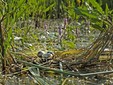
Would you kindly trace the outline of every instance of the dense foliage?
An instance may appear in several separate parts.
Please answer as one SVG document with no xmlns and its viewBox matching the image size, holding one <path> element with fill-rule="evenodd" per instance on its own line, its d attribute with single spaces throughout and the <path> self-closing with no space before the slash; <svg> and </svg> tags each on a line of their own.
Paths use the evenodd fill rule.
<svg viewBox="0 0 113 85">
<path fill-rule="evenodd" d="M 10 54 L 14 52 L 18 52 L 26 48 L 27 47 L 32 51 L 37 50 L 34 46 L 34 42 L 38 43 L 38 45 L 43 44 L 44 44 L 43 47 L 45 47 L 45 43 L 48 44 L 46 49 L 52 50 L 52 47 L 58 50 L 73 49 L 77 48 L 78 47 L 74 44 L 77 42 L 77 37 L 80 37 L 79 33 L 83 35 L 95 31 L 93 30 L 97 30 L 100 32 L 106 32 L 107 29 L 112 26 L 113 16 L 113 1 L 111 0 L 62 0 L 0 0 L 0 47 L 2 66 L 2 73 L 5 74 L 7 64 L 11 64 L 9 60 L 9 56 L 11 56 Z M 48 25 L 49 20 L 59 20 L 57 26 L 53 27 L 49 26 Z M 86 33 L 81 33 L 81 31 L 83 31 Z M 42 25 L 41 22 L 45 22 Z M 55 43 L 55 46 L 52 45 Z M 32 45 L 29 43 L 33 43 Z M 54 22 L 52 21 L 49 23 Z M 16 56 L 19 57 L 20 59 L 20 56 Z"/>
</svg>

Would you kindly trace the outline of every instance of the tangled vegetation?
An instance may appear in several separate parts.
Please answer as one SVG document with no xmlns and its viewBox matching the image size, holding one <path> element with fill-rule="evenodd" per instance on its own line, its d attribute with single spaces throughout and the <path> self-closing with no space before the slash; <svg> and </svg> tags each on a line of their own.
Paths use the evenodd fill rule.
<svg viewBox="0 0 113 85">
<path fill-rule="evenodd" d="M 106 85 L 113 84 L 112 80 L 113 76 L 113 63 L 112 59 L 113 53 L 112 55 L 113 49 L 113 21 L 113 6 L 112 8 L 113 1 L 103 0 L 0 0 L 0 43 L 1 61 L 0 63 L 2 67 L 1 70 L 0 83 L 3 85 L 17 85 L 15 84 L 24 85 L 70 85 L 68 84 L 75 85 L 91 85 L 104 84 Z"/>
</svg>

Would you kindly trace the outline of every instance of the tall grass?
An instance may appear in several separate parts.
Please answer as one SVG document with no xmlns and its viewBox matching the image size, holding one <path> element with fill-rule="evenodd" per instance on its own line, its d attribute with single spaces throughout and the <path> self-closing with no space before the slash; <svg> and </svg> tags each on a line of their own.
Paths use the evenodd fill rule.
<svg viewBox="0 0 113 85">
<path fill-rule="evenodd" d="M 103 29 L 102 25 L 105 24 L 106 28 L 107 27 L 112 24 L 110 20 L 112 18 L 112 12 L 109 8 L 107 4 L 105 10 L 105 11 L 101 8 L 100 4 L 97 3 L 96 0 L 86 0 L 89 2 L 85 2 L 84 0 L 47 0 L 10 0 L 1 0 L 0 3 L 0 34 L 1 40 L 0 40 L 2 59 L 2 71 L 4 75 L 5 73 L 5 66 L 7 63 L 7 56 L 8 50 L 13 48 L 14 38 L 13 31 L 15 26 L 18 22 L 22 20 L 23 21 L 34 20 L 35 24 L 35 28 L 37 28 L 40 23 L 40 18 L 43 19 L 47 19 L 66 18 L 76 19 L 79 21 L 80 19 L 80 23 L 82 21 L 81 17 L 85 19 L 86 21 L 89 20 L 94 23 L 91 24 L 92 28 L 96 28 L 100 30 L 104 30 Z M 73 36 L 71 31 L 75 28 L 67 27 L 69 29 L 66 29 L 67 35 L 67 39 L 69 39 L 73 40 Z M 30 29 L 29 26 L 26 32 L 24 29 L 26 35 L 23 36 L 22 43 L 26 41 L 26 37 L 25 37 Z M 66 43 L 70 43 L 71 47 L 72 47 L 75 45 L 71 42 L 69 42 L 64 40 L 63 42 L 66 44 Z M 91 3 L 92 7 L 90 5 Z M 108 15 L 111 14 L 111 16 Z M 110 16 L 110 19 L 109 18 Z"/>
<path fill-rule="evenodd" d="M 16 1 L 16 2 L 12 0 L 8 0 L 6 1 L 0 1 L 1 5 L 3 8 L 0 9 L 0 18 L 1 16 L 0 25 L 0 29 L 1 43 L 0 41 L 1 45 L 2 59 L 1 57 L 2 61 L 2 72 L 4 75 L 6 70 L 5 68 L 8 63 L 6 62 L 8 62 L 7 57 L 8 50 L 11 48 L 13 40 L 13 35 L 12 33 L 13 27 L 15 23 L 21 15 L 22 14 L 24 10 L 20 8 L 23 6 L 24 0 Z"/>
</svg>

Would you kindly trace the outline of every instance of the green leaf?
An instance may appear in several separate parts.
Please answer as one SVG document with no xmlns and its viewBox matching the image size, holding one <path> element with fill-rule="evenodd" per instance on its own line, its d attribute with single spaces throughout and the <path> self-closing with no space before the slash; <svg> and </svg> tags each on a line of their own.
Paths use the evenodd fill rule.
<svg viewBox="0 0 113 85">
<path fill-rule="evenodd" d="M 43 10 L 43 12 L 46 12 L 50 10 L 55 4 L 54 3 L 50 5 L 50 6 Z"/>
<path fill-rule="evenodd" d="M 75 48 L 75 43 L 70 41 L 63 40 L 63 45 L 64 43 L 67 47 L 71 48 Z"/>
<path fill-rule="evenodd" d="M 73 9 L 69 9 L 68 12 L 69 16 L 72 16 L 70 17 L 75 18 L 75 11 Z"/>
<path fill-rule="evenodd" d="M 91 12 L 85 8 L 75 8 L 75 10 L 76 14 L 77 14 L 88 17 L 89 18 L 95 18 L 95 20 L 98 16 L 99 15 L 95 12 Z"/>
<path fill-rule="evenodd" d="M 17 8 L 20 8 L 25 1 L 26 0 L 19 0 Z"/>
<path fill-rule="evenodd" d="M 106 5 L 105 12 L 106 16 L 108 16 L 109 9 L 107 3 Z"/>
<path fill-rule="evenodd" d="M 99 13 L 104 14 L 104 12 L 102 8 L 99 4 L 100 3 L 98 3 L 94 0 L 89 0 L 89 1 L 92 5 L 92 6 L 96 8 Z"/>
<path fill-rule="evenodd" d="M 7 49 L 10 48 L 12 39 L 13 38 L 12 35 L 12 29 L 10 27 L 7 35 L 7 38 L 5 42 L 5 52 L 7 52 Z"/>
<path fill-rule="evenodd" d="M 92 24 L 92 27 L 101 31 L 105 30 L 100 26 L 101 25 L 96 24 Z"/>
</svg>

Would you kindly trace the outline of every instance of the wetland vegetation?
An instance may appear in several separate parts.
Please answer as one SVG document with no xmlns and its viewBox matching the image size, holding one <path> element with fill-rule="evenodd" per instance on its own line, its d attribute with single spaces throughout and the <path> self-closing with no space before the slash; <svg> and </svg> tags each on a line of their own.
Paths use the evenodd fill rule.
<svg viewBox="0 0 113 85">
<path fill-rule="evenodd" d="M 1 65 L 0 74 L 0 85 L 58 85 L 112 85 L 113 83 L 113 25 L 113 0 L 103 0 L 0 0 L 0 53 L 1 51 L 0 58 L 0 67 Z"/>
</svg>

